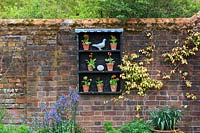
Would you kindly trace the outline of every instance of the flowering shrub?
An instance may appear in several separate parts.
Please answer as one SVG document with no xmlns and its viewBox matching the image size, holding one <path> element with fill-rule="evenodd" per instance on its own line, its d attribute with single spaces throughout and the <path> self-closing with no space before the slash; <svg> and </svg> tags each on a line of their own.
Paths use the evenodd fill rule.
<svg viewBox="0 0 200 133">
<path fill-rule="evenodd" d="M 108 58 L 107 58 L 104 60 L 108 63 L 114 63 L 115 62 L 113 58 L 112 57 L 111 58 L 112 54 L 111 52 L 108 52 Z"/>
<path fill-rule="evenodd" d="M 110 85 L 117 85 L 117 81 L 119 81 L 119 78 L 116 77 L 116 75 L 112 75 L 110 81 L 109 80 Z"/>
</svg>

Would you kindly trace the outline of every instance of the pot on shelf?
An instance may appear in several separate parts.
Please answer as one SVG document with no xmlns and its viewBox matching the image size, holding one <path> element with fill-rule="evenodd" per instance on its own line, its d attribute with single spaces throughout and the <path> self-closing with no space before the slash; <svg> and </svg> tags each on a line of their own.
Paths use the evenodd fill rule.
<svg viewBox="0 0 200 133">
<path fill-rule="evenodd" d="M 117 48 L 117 43 L 110 43 L 111 50 L 116 50 Z"/>
<path fill-rule="evenodd" d="M 87 44 L 84 44 L 83 42 L 82 47 L 83 45 L 83 50 L 89 50 L 89 46 L 91 45 Z"/>
<path fill-rule="evenodd" d="M 107 69 L 107 71 L 113 71 L 114 65 L 114 63 L 106 63 Z"/>
<path fill-rule="evenodd" d="M 117 90 L 117 85 L 110 85 L 111 91 L 112 92 L 116 92 Z"/>
<path fill-rule="evenodd" d="M 98 93 L 99 92 L 103 92 L 103 84 L 97 84 Z"/>
<path fill-rule="evenodd" d="M 89 90 L 89 85 L 85 85 L 81 86 L 83 87 L 83 92 L 88 92 Z"/>
<path fill-rule="evenodd" d="M 88 67 L 88 71 L 93 71 L 93 67 L 89 65 L 86 67 Z"/>
</svg>

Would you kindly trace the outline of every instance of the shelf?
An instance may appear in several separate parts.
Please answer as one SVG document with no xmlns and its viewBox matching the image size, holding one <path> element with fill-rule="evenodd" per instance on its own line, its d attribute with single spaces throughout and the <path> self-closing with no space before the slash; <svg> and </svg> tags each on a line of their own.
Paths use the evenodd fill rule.
<svg viewBox="0 0 200 133">
<path fill-rule="evenodd" d="M 99 95 L 118 95 L 122 93 L 120 92 L 79 92 L 79 94 L 86 95 L 90 95 L 91 94 L 96 95 L 94 94 Z"/>
<path fill-rule="evenodd" d="M 120 52 L 120 50 L 79 50 L 79 53 L 92 53 L 90 52 L 95 53 L 99 53 L 110 52 L 114 53 L 115 52 Z"/>
<path fill-rule="evenodd" d="M 107 29 L 102 28 L 98 29 L 75 29 L 75 32 L 78 33 L 85 33 L 89 32 L 92 33 L 97 32 L 98 33 L 107 32 L 111 32 L 111 33 L 115 32 L 116 34 L 116 32 L 120 33 L 123 32 L 123 28 L 113 29 Z"/>
<path fill-rule="evenodd" d="M 122 73 L 118 65 L 121 64 L 122 52 L 122 44 L 121 37 L 123 30 L 122 28 L 118 28 L 114 29 L 74 29 L 77 34 L 78 56 L 77 54 L 79 64 L 77 65 L 78 69 L 79 94 L 84 95 L 117 95 L 121 94 L 123 86 L 123 82 L 121 80 L 117 81 L 118 86 L 117 87 L 117 92 L 111 92 L 110 82 L 109 82 L 113 75 L 116 75 L 117 78 L 120 78 L 120 74 Z M 95 44 L 100 43 L 104 40 L 106 40 L 105 44 L 107 44 L 101 49 L 103 50 L 99 50 L 91 45 L 89 46 L 89 50 L 83 50 L 82 39 L 83 41 L 85 33 L 86 34 L 87 34 L 89 38 L 89 42 L 91 42 L 91 44 Z M 96 58 L 95 68 L 96 67 L 99 65 L 103 65 L 104 67 L 103 71 L 98 71 L 97 68 L 96 68 L 92 71 L 88 71 L 88 68 L 86 62 L 90 57 L 90 53 L 93 53 L 93 57 Z M 105 59 L 109 57 L 108 52 L 112 53 L 112 58 L 114 59 L 115 63 L 113 71 L 108 71 Z M 82 80 L 86 75 L 88 79 L 92 79 L 89 89 L 89 92 L 83 92 L 83 85 Z M 111 50 L 110 41 L 111 37 L 112 37 L 115 36 L 117 40 L 117 46 L 116 50 Z M 100 79 L 102 80 L 104 84 L 103 88 L 104 92 L 98 92 L 96 81 L 99 79 Z"/>
<path fill-rule="evenodd" d="M 82 74 L 86 74 L 84 73 L 89 74 L 120 74 L 122 72 L 120 71 L 80 71 L 77 73 Z"/>
</svg>

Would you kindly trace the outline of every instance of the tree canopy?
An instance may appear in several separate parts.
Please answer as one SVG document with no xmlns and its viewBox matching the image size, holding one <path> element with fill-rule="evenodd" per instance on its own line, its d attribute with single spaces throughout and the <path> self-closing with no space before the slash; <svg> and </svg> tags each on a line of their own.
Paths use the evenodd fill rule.
<svg viewBox="0 0 200 133">
<path fill-rule="evenodd" d="M 165 18 L 186 17 L 190 17 L 194 14 L 200 10 L 200 0 L 3 0 L 0 4 L 0 18 L 122 18 L 120 19 L 127 18 Z"/>
</svg>

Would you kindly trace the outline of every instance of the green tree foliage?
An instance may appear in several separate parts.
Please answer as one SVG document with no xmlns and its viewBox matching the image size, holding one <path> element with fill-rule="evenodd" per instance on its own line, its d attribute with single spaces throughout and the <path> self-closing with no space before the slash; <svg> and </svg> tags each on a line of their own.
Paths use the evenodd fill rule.
<svg viewBox="0 0 200 133">
<path fill-rule="evenodd" d="M 76 5 L 74 6 L 70 6 L 71 8 L 71 10 L 67 13 L 69 18 L 99 18 L 103 17 L 102 14 L 102 8 L 101 1 L 99 0 L 74 0 L 76 1 Z"/>
<path fill-rule="evenodd" d="M 151 17 L 156 18 L 160 17 L 164 18 L 165 16 L 166 18 L 173 17 L 171 18 L 178 17 L 190 17 L 197 12 L 200 8 L 200 1 L 196 0 L 3 0 L 0 4 L 0 18 L 103 18 L 147 18 Z"/>
<path fill-rule="evenodd" d="M 4 0 L 4 1 L 0 3 L 0 18 L 98 18 L 100 17 L 98 12 L 101 8 L 101 7 L 98 0 L 86 0 L 82 1 L 78 0 Z"/>
<path fill-rule="evenodd" d="M 0 17 L 3 18 L 63 18 L 67 17 L 67 11 L 68 13 L 71 9 L 72 8 L 67 5 L 75 6 L 76 3 L 71 0 L 6 0 L 2 2 L 4 3 L 0 3 L 1 10 L 0 13 Z"/>
<path fill-rule="evenodd" d="M 173 17 L 171 18 L 180 17 L 189 17 L 191 16 L 200 10 L 200 1 L 186 0 L 119 0 L 104 0 L 103 12 L 104 12 L 105 17 L 109 17 L 126 18 L 165 18 Z"/>
</svg>

